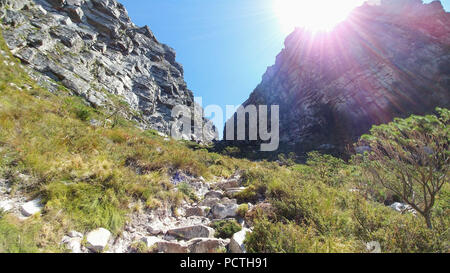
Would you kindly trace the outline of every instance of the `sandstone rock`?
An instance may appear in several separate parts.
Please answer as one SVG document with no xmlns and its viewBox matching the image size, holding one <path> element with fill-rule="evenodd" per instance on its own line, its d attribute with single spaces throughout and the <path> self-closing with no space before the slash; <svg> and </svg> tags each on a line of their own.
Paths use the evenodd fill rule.
<svg viewBox="0 0 450 273">
<path fill-rule="evenodd" d="M 29 2 L 26 0 L 0 0 L 0 7 L 3 8 L 8 7 L 13 10 L 20 10 L 24 8 Z"/>
<path fill-rule="evenodd" d="M 73 238 L 69 237 L 64 237 L 62 241 L 66 248 L 68 250 L 72 253 L 82 253 L 81 247 L 82 237 L 77 237 Z"/>
<path fill-rule="evenodd" d="M 43 206 L 41 203 L 41 199 L 39 198 L 37 199 L 35 199 L 26 203 L 21 206 L 21 211 L 24 216 L 27 217 L 31 216 L 38 213 L 42 210 Z"/>
<path fill-rule="evenodd" d="M 212 214 L 215 219 L 224 219 L 228 217 L 236 217 L 237 213 L 236 213 L 238 206 L 238 205 L 234 203 L 232 203 L 224 204 L 220 203 L 213 206 L 211 212 L 212 210 Z"/>
<path fill-rule="evenodd" d="M 448 49 L 450 42 L 450 13 L 446 12 L 439 1 L 434 1 L 433 5 L 414 0 L 382 1 L 380 5 L 363 5 L 355 9 L 348 18 L 331 31 L 317 35 L 304 28 L 298 28 L 285 39 L 285 47 L 276 58 L 275 64 L 267 69 L 260 84 L 256 87 L 243 106 L 279 105 L 280 114 L 279 119 L 280 145 L 300 154 L 304 154 L 313 150 L 323 149 L 328 153 L 339 155 L 346 153 L 346 146 L 354 143 L 363 134 L 367 133 L 373 125 L 390 122 L 396 117 L 405 117 L 415 114 L 432 113 L 436 107 L 450 108 L 450 75 L 448 71 L 450 60 Z M 247 140 L 246 144 L 254 144 L 258 149 L 263 140 L 251 141 Z M 237 144 L 230 140 L 230 145 L 242 145 L 242 141 Z M 250 127 L 247 121 L 246 127 L 248 132 Z M 233 126 L 236 135 L 236 121 Z M 372 51 L 376 47 L 377 55 Z M 360 33 L 364 33 L 363 40 Z M 231 119 L 227 124 L 231 125 Z"/>
<path fill-rule="evenodd" d="M 229 241 L 221 239 L 205 238 L 196 238 L 198 239 L 193 239 L 187 242 L 188 247 L 190 253 L 216 253 L 222 251 L 229 243 Z"/>
<path fill-rule="evenodd" d="M 188 246 L 185 244 L 181 242 L 170 242 L 164 241 L 162 242 L 158 242 L 157 245 L 158 252 L 167 253 L 188 253 Z"/>
<path fill-rule="evenodd" d="M 167 235 L 173 236 L 181 239 L 188 240 L 195 238 L 212 238 L 214 235 L 215 230 L 211 228 L 203 225 L 198 225 L 194 226 L 191 226 L 173 229 L 167 231 Z"/>
<path fill-rule="evenodd" d="M 230 249 L 231 253 L 246 253 L 246 251 L 244 243 L 245 238 L 247 234 L 247 233 L 252 232 L 248 229 L 245 228 L 240 231 L 234 234 L 231 239 L 229 246 L 229 251 Z"/>
<path fill-rule="evenodd" d="M 191 207 L 186 209 L 185 212 L 185 217 L 196 216 L 206 216 L 207 213 L 209 209 L 209 207 L 204 207 L 204 206 L 202 207 Z"/>
<path fill-rule="evenodd" d="M 213 206 L 221 201 L 219 198 L 208 198 L 199 203 L 200 206 L 212 207 Z"/>
<path fill-rule="evenodd" d="M 86 241 L 87 247 L 91 250 L 95 252 L 102 252 L 108 244 L 108 242 L 111 236 L 111 233 L 107 230 L 103 228 L 100 228 L 90 232 L 86 235 Z"/>
<path fill-rule="evenodd" d="M 236 188 L 229 188 L 226 190 L 226 194 L 229 196 L 233 196 L 233 195 L 241 192 L 245 190 L 247 188 L 243 187 L 238 187 Z"/>
<path fill-rule="evenodd" d="M 54 8 L 61 8 L 66 4 L 66 0 L 47 0 L 47 2 L 51 4 Z"/>
<path fill-rule="evenodd" d="M 223 190 L 227 190 L 231 188 L 238 188 L 240 186 L 240 182 L 236 179 L 232 179 L 230 180 L 216 184 L 217 187 Z"/>
<path fill-rule="evenodd" d="M 154 236 L 149 236 L 151 237 L 146 237 L 142 238 L 142 241 L 146 244 L 147 248 L 149 248 L 158 247 L 158 243 L 163 242 L 165 242 L 166 241 L 162 239 Z"/>
<path fill-rule="evenodd" d="M 410 205 L 397 202 L 394 203 L 389 207 L 396 211 L 402 213 L 406 212 L 410 212 L 415 213 L 415 211 Z"/>
<path fill-rule="evenodd" d="M 373 253 L 381 253 L 381 246 L 379 242 L 375 241 L 371 241 L 366 244 L 366 248 L 368 252 Z"/>
<path fill-rule="evenodd" d="M 84 16 L 84 12 L 83 11 L 80 7 L 74 6 L 69 6 L 65 8 L 70 17 L 74 22 L 82 22 Z"/>
<path fill-rule="evenodd" d="M 8 200 L 4 201 L 0 201 L 0 211 L 3 210 L 5 212 L 7 212 L 11 210 L 12 208 L 13 210 L 13 202 Z"/>
<path fill-rule="evenodd" d="M 210 198 L 219 198 L 219 199 L 223 197 L 223 192 L 219 191 L 212 191 L 208 192 L 204 195 L 205 199 Z"/>
<path fill-rule="evenodd" d="M 217 137 L 216 131 L 208 126 L 208 121 L 202 115 L 202 108 L 195 106 L 193 93 L 188 89 L 183 77 L 183 68 L 176 60 L 174 50 L 158 41 L 148 27 L 138 27 L 132 23 L 124 7 L 115 0 L 102 1 L 98 0 L 85 1 L 81 0 L 0 0 L 0 12 L 2 33 L 8 46 L 16 57 L 21 59 L 25 65 L 42 74 L 39 83 L 55 80 L 96 107 L 112 106 L 113 102 L 104 92 L 118 96 L 129 105 L 122 113 L 125 118 L 132 119 L 140 112 L 139 127 L 147 129 L 155 129 L 166 135 L 171 133 L 172 124 L 179 119 L 171 117 L 171 109 L 177 105 L 183 105 L 200 114 L 193 117 L 200 131 L 187 134 L 186 139 L 207 143 Z"/>
<path fill-rule="evenodd" d="M 147 229 L 148 232 L 153 235 L 158 235 L 162 233 L 163 233 L 163 228 L 162 226 L 156 227 L 158 226 L 149 226 Z"/>
</svg>

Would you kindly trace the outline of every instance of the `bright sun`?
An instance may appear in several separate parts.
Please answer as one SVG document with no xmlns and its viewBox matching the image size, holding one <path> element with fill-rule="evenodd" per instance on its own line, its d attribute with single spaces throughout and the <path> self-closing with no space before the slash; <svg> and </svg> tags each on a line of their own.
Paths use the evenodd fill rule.
<svg viewBox="0 0 450 273">
<path fill-rule="evenodd" d="M 312 31 L 331 31 L 335 25 L 345 20 L 351 11 L 356 7 L 362 4 L 366 0 L 273 0 L 276 14 L 281 24 L 283 30 L 286 34 L 292 32 L 295 27 L 304 27 Z"/>
</svg>

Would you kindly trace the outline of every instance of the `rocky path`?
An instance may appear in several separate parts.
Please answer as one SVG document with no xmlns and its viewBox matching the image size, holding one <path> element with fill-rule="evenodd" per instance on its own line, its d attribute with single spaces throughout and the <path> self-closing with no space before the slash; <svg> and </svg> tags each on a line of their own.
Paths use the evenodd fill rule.
<svg viewBox="0 0 450 273">
<path fill-rule="evenodd" d="M 195 203 L 184 202 L 175 213 L 169 208 L 163 208 L 132 215 L 130 220 L 120 238 L 116 238 L 111 244 L 110 252 L 120 253 L 131 251 L 133 243 L 144 242 L 147 248 L 155 252 L 172 253 L 189 253 L 234 252 L 240 253 L 245 251 L 242 244 L 245 233 L 249 231 L 244 221 L 237 216 L 238 203 L 236 199 L 230 198 L 232 194 L 244 189 L 240 187 L 239 176 L 213 183 L 182 175 L 173 180 L 173 184 L 188 186 L 198 198 L 199 202 Z M 210 226 L 213 222 L 225 219 L 236 219 L 242 226 L 242 231 L 230 239 L 220 239 L 214 237 L 216 231 Z"/>
<path fill-rule="evenodd" d="M 228 179 L 223 179 L 218 182 L 207 182 L 202 178 L 198 179 L 181 174 L 177 174 L 172 180 L 176 191 L 183 187 L 188 189 L 197 196 L 198 202 L 194 203 L 183 201 L 177 210 L 173 211 L 170 207 L 162 207 L 155 210 L 144 209 L 139 212 L 130 213 L 128 222 L 120 235 L 114 237 L 108 229 L 100 228 L 84 234 L 76 231 L 71 231 L 62 238 L 61 243 L 69 252 L 78 253 L 93 253 L 97 252 L 120 253 L 137 252 L 137 245 L 145 245 L 146 251 L 160 253 L 207 253 L 224 252 L 241 253 L 246 252 L 243 243 L 246 233 L 251 231 L 244 221 L 237 214 L 238 205 L 236 199 L 232 198 L 233 194 L 246 189 L 241 186 L 239 175 Z M 12 189 L 7 180 L 0 178 L 0 210 L 14 215 L 23 221 L 31 216 L 40 213 L 43 207 L 39 199 L 28 200 L 25 195 L 19 192 L 12 193 Z M 242 227 L 241 231 L 237 233 L 230 239 L 215 238 L 215 231 L 210 225 L 217 221 L 235 219 Z M 32 179 L 25 175 L 20 175 L 23 180 Z"/>
</svg>

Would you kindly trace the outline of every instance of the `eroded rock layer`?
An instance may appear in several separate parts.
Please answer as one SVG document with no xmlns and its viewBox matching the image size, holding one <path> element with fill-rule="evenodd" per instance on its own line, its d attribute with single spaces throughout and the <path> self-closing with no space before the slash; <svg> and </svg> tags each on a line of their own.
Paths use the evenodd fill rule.
<svg viewBox="0 0 450 273">
<path fill-rule="evenodd" d="M 183 68 L 175 59 L 175 51 L 168 46 L 159 42 L 148 27 L 138 27 L 132 23 L 123 5 L 113 0 L 0 0 L 0 7 L 3 35 L 11 51 L 34 71 L 39 71 L 38 80 L 48 84 L 50 91 L 55 82 L 60 83 L 77 95 L 84 97 L 93 106 L 117 107 L 117 101 L 126 102 L 128 116 L 137 121 L 144 128 L 151 128 L 170 135 L 171 125 L 177 120 L 171 116 L 171 111 L 176 104 L 188 107 L 194 112 L 194 99 L 183 78 Z M 207 142 L 217 137 L 210 123 L 202 117 L 202 109 L 195 106 L 197 126 L 206 128 L 182 137 L 192 140 Z"/>
<path fill-rule="evenodd" d="M 291 149 L 303 152 L 313 150 L 344 151 L 346 146 L 368 131 L 372 125 L 389 122 L 395 117 L 401 117 L 432 112 L 437 106 L 449 107 L 450 95 L 450 14 L 445 11 L 439 1 L 424 5 L 420 0 L 386 0 L 376 5 L 365 4 L 355 9 L 347 20 L 336 27 L 332 32 L 314 34 L 303 29 L 297 29 L 285 40 L 285 47 L 277 57 L 275 65 L 268 69 L 261 82 L 243 105 L 280 105 L 280 138 L 282 143 L 292 145 Z"/>
</svg>

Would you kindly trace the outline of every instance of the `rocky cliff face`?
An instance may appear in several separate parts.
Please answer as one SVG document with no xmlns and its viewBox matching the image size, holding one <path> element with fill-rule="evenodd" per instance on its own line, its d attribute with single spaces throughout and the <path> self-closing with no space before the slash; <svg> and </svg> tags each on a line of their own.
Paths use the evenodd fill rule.
<svg viewBox="0 0 450 273">
<path fill-rule="evenodd" d="M 202 118 L 202 108 L 194 106 L 193 93 L 188 89 L 183 77 L 183 68 L 175 59 L 175 51 L 166 45 L 158 42 L 149 27 L 138 27 L 132 23 L 123 5 L 113 0 L 0 0 L 1 23 L 3 35 L 13 54 L 31 68 L 29 72 L 38 71 L 32 76 L 51 90 L 56 90 L 55 84 L 60 83 L 75 94 L 83 97 L 95 107 L 108 107 L 113 111 L 117 111 L 117 101 L 126 102 L 127 109 L 121 112 L 130 118 L 135 120 L 145 129 L 152 128 L 166 134 L 170 134 L 171 126 L 176 119 L 171 117 L 171 111 L 176 104 L 186 106 L 196 110 L 197 126 L 206 127 L 202 132 L 183 137 L 200 142 L 208 142 L 217 136 L 210 122 Z"/>
<path fill-rule="evenodd" d="M 450 97 L 450 14 L 445 12 L 440 2 L 424 4 L 419 0 L 387 0 L 378 5 L 366 4 L 354 10 L 348 20 L 340 24 L 330 33 L 313 34 L 303 29 L 297 29 L 285 40 L 285 47 L 277 57 L 275 65 L 269 68 L 263 77 L 262 81 L 243 105 L 280 105 L 280 138 L 282 143 L 292 145 L 291 149 L 303 152 L 313 150 L 344 150 L 346 145 L 354 142 L 361 135 L 369 131 L 372 125 L 389 122 L 395 117 L 403 117 L 413 114 L 421 114 L 433 111 L 436 106 L 449 107 Z"/>
</svg>

